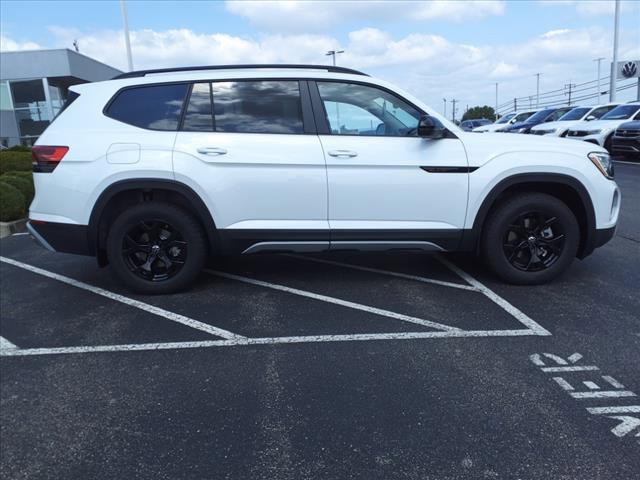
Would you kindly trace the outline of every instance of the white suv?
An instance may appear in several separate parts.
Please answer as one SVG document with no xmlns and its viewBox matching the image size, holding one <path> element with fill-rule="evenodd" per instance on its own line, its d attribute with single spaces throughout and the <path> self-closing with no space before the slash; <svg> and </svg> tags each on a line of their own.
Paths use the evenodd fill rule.
<svg viewBox="0 0 640 480">
<path fill-rule="evenodd" d="M 619 105 L 615 102 L 610 104 L 602 105 L 591 107 L 577 107 L 567 112 L 555 122 L 543 123 L 532 127 L 530 133 L 536 135 L 547 135 L 559 137 L 564 137 L 568 134 L 569 129 L 577 125 L 582 121 L 589 122 L 600 119 L 604 115 Z"/>
<path fill-rule="evenodd" d="M 604 115 L 599 120 L 591 121 L 582 121 L 574 125 L 568 130 L 566 138 L 580 140 L 604 147 L 607 151 L 611 152 L 612 148 L 612 139 L 616 129 L 622 124 L 630 120 L 640 120 L 640 102 L 632 102 L 619 105 Z"/>
<path fill-rule="evenodd" d="M 613 179 L 613 166 L 605 149 L 590 144 L 529 136 L 465 133 L 417 99 L 387 83 L 350 69 L 322 66 L 248 66 L 202 67 L 132 72 L 109 81 L 73 86 L 66 108 L 44 132 L 32 150 L 36 195 L 30 209 L 29 232 L 49 250 L 96 256 L 101 266 L 109 264 L 119 279 L 131 289 L 148 293 L 163 293 L 185 288 L 195 279 L 209 254 L 248 254 L 262 252 L 316 252 L 342 250 L 476 251 L 504 281 L 521 284 L 545 283 L 566 269 L 574 257 L 583 258 L 612 237 L 618 217 L 621 196 Z"/>
</svg>

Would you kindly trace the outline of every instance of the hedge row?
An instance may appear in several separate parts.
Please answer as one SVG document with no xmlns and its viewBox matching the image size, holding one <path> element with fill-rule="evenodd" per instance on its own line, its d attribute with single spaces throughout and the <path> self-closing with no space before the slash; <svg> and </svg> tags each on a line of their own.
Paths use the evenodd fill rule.
<svg viewBox="0 0 640 480">
<path fill-rule="evenodd" d="M 24 151 L 16 151 L 6 150 L 0 152 L 0 175 L 9 172 L 19 171 L 28 172 L 32 171 L 32 166 L 31 153 Z"/>
<path fill-rule="evenodd" d="M 0 175 L 0 221 L 7 222 L 20 219 L 25 217 L 35 192 L 31 172 L 21 171 L 11 171 Z"/>
</svg>

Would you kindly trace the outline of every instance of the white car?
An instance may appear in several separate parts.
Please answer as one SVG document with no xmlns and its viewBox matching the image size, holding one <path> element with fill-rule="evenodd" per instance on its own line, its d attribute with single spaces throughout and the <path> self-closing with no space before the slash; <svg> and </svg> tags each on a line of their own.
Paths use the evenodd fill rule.
<svg viewBox="0 0 640 480">
<path fill-rule="evenodd" d="M 570 128 L 567 133 L 566 138 L 581 140 L 600 146 L 605 147 L 606 150 L 611 151 L 611 144 L 613 135 L 617 127 L 629 120 L 636 119 L 640 119 L 640 102 L 630 102 L 632 103 L 621 104 L 604 115 L 598 120 L 590 122 L 583 121 Z"/>
<path fill-rule="evenodd" d="M 600 105 L 592 107 L 576 107 L 565 114 L 555 122 L 543 123 L 532 128 L 530 133 L 536 135 L 546 135 L 560 137 L 565 137 L 569 129 L 577 124 L 581 121 L 592 121 L 597 120 L 614 108 L 620 103 L 611 103 L 604 105 Z"/>
<path fill-rule="evenodd" d="M 499 119 L 495 123 L 474 128 L 472 131 L 477 133 L 478 132 L 484 133 L 491 132 L 497 132 L 501 130 L 506 127 L 515 123 L 524 121 L 537 111 L 528 111 L 530 112 L 513 113 L 513 112 L 503 116 Z"/>
<path fill-rule="evenodd" d="M 100 266 L 110 265 L 118 280 L 133 290 L 149 293 L 168 293 L 184 288 L 194 281 L 209 254 L 249 254 L 265 252 L 319 252 L 341 250 L 415 250 L 431 252 L 476 251 L 502 280 L 519 284 L 545 283 L 565 271 L 575 257 L 583 258 L 613 237 L 621 200 L 608 153 L 598 146 L 528 136 L 466 133 L 416 98 L 385 82 L 350 69 L 322 66 L 265 65 L 202 67 L 131 72 L 107 81 L 72 86 L 68 104 L 37 141 L 32 153 L 36 196 L 31 205 L 28 231 L 48 250 L 96 256 Z"/>
</svg>

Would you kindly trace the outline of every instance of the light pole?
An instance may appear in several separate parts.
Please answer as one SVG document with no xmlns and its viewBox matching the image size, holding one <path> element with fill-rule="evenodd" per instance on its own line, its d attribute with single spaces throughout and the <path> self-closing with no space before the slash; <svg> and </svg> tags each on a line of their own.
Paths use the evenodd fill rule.
<svg viewBox="0 0 640 480">
<path fill-rule="evenodd" d="M 536 108 L 539 108 L 539 91 L 540 77 L 541 73 L 536 73 L 535 75 L 537 79 L 536 84 Z"/>
<path fill-rule="evenodd" d="M 610 102 L 615 101 L 616 97 L 616 83 L 618 56 L 619 21 L 620 1 L 616 0 L 615 3 L 614 28 L 613 58 L 611 67 L 610 84 L 610 93 L 609 91 Z"/>
<path fill-rule="evenodd" d="M 601 61 L 605 59 L 602 57 L 600 57 L 592 61 L 597 62 L 597 103 L 601 102 L 600 101 L 601 95 L 601 82 L 600 84 L 601 76 Z"/>
<path fill-rule="evenodd" d="M 333 67 L 334 66 L 336 66 L 336 55 L 339 54 L 344 53 L 344 50 L 331 50 L 326 53 L 326 56 L 331 56 L 332 58 Z"/>
<path fill-rule="evenodd" d="M 446 98 L 443 98 L 444 106 L 444 111 L 443 115 L 446 119 L 446 106 L 447 102 Z"/>
<path fill-rule="evenodd" d="M 133 71 L 133 65 L 131 48 L 129 34 L 128 21 L 125 0 L 120 0 L 121 13 L 122 15 L 126 49 L 127 55 L 128 65 L 129 71 Z"/>
</svg>

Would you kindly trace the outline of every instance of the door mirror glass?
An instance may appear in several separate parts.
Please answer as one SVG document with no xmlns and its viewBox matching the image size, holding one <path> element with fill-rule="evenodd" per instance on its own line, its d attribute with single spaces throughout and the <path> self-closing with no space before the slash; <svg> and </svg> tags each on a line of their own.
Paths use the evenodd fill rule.
<svg viewBox="0 0 640 480">
<path fill-rule="evenodd" d="M 432 117 L 428 115 L 422 115 L 419 121 L 418 128 L 418 136 L 425 138 L 437 139 L 442 138 L 445 134 L 446 130 L 442 124 L 438 121 Z"/>
<path fill-rule="evenodd" d="M 596 119 L 597 117 L 594 115 L 588 115 L 585 120 L 587 121 L 591 121 Z"/>
</svg>

